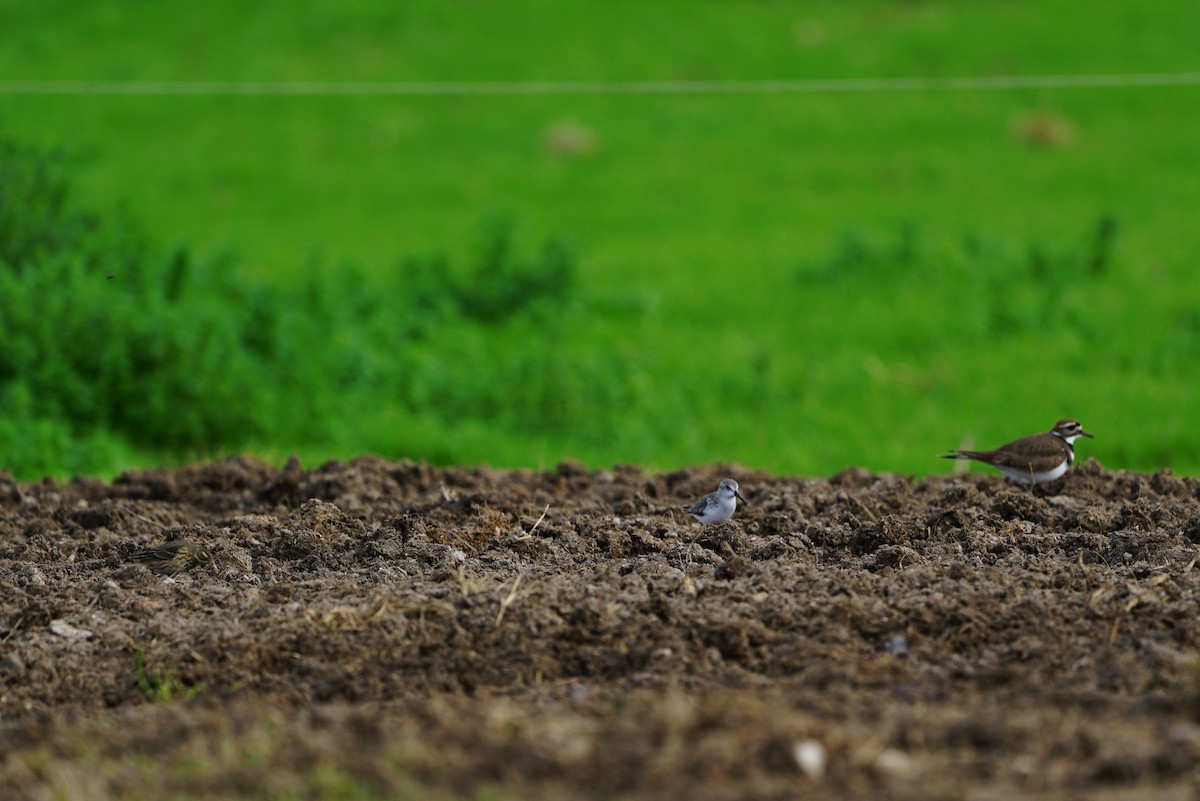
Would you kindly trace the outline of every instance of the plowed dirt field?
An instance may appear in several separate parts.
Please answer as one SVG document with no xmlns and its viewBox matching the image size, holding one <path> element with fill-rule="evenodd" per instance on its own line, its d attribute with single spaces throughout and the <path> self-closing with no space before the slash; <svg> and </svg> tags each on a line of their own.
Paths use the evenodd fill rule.
<svg viewBox="0 0 1200 801">
<path fill-rule="evenodd" d="M 592 472 L 569 462 L 547 472 L 453 469 L 366 458 L 307 470 L 239 459 L 180 469 L 128 473 L 112 481 L 18 483 L 0 473 L 0 797 L 13 799 L 196 798 L 763 799 L 814 798 L 1196 798 L 1200 783 L 1200 480 L 1109 470 L 1090 460 L 1054 484 L 1029 491 L 988 473 L 918 479 L 850 470 L 826 480 L 774 476 L 726 464 L 655 475 L 630 466 Z M 730 522 L 703 528 L 678 510 L 729 476 L 749 501 Z M 211 560 L 165 576 L 133 558 L 142 549 L 178 539 L 209 551 Z"/>
</svg>

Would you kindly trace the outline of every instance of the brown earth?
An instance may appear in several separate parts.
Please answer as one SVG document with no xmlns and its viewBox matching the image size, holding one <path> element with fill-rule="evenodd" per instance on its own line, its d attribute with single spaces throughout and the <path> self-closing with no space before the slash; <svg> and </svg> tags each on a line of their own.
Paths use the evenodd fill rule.
<svg viewBox="0 0 1200 801">
<path fill-rule="evenodd" d="M 366 458 L 307 471 L 241 459 L 182 469 L 129 473 L 110 484 L 93 479 L 23 484 L 0 473 L 0 797 L 7 798 L 758 798 L 1195 798 L 1199 786 L 1200 480 L 1107 470 L 1092 461 L 1047 488 L 1024 490 L 987 473 L 917 479 L 851 470 L 827 480 L 776 477 L 730 465 L 651 475 L 631 466 L 592 472 L 570 463 L 548 472 L 448 469 Z M 728 523 L 703 529 L 677 510 L 729 475 L 750 502 Z M 170 578 L 131 558 L 140 549 L 180 538 L 209 549 L 214 561 Z"/>
</svg>

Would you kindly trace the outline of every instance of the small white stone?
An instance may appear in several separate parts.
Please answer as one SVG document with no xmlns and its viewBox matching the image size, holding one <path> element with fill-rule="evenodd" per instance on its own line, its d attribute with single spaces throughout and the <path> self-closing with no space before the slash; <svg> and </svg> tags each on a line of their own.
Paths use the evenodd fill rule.
<svg viewBox="0 0 1200 801">
<path fill-rule="evenodd" d="M 798 766 L 803 773 L 813 779 L 819 779 L 823 776 L 826 765 L 827 755 L 825 747 L 818 740 L 804 740 L 796 743 L 793 749 L 793 756 Z"/>
<path fill-rule="evenodd" d="M 50 624 L 50 630 L 57 635 L 70 640 L 80 640 L 87 639 L 93 636 L 93 632 L 73 626 L 63 619 L 55 619 Z"/>
<path fill-rule="evenodd" d="M 877 755 L 873 762 L 874 769 L 882 775 L 897 778 L 903 778 L 912 774 L 915 767 L 912 758 L 902 751 L 892 748 L 886 748 Z"/>
</svg>

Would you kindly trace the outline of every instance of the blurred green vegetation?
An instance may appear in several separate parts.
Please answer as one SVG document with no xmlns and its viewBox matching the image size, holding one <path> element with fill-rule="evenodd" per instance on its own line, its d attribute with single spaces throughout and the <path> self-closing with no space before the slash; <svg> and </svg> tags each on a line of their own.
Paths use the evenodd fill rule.
<svg viewBox="0 0 1200 801">
<path fill-rule="evenodd" d="M 662 469 L 691 462 L 737 461 L 777 471 L 826 474 L 848 465 L 922 473 L 949 468 L 931 457 L 947 447 L 996 444 L 1075 415 L 1098 436 L 1079 451 L 1110 466 L 1197 472 L 1200 444 L 1188 428 L 1200 351 L 1200 286 L 1191 263 L 1200 248 L 1200 183 L 1193 178 L 1200 87 L 1124 87 L 1096 89 L 723 95 L 467 97 L 0 94 L 3 264 L 0 268 L 0 461 L 19 474 L 95 472 L 251 450 L 278 461 L 294 450 L 307 461 L 370 452 L 449 462 L 539 467 L 571 456 L 595 465 L 631 461 Z M 1198 6 L 1179 0 L 1097 6 L 1080 2 L 630 3 L 305 3 L 298 7 L 50 1 L 36 5 L 0 0 L 0 26 L 12 33 L 0 61 L 5 79 L 97 79 L 321 81 L 830 78 L 1195 71 Z"/>
</svg>

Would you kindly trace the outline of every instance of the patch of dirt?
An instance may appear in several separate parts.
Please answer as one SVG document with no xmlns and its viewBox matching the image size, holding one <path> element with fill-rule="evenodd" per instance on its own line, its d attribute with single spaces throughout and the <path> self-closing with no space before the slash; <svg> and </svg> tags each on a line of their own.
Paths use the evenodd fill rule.
<svg viewBox="0 0 1200 801">
<path fill-rule="evenodd" d="M 600 798 L 947 798 L 1192 797 L 1200 777 L 1200 480 L 1110 471 L 1091 460 L 1057 483 L 1030 491 L 985 474 L 914 479 L 850 469 L 828 480 L 777 477 L 728 464 L 655 475 L 627 465 L 593 472 L 570 462 L 546 472 L 450 469 L 367 458 L 306 470 L 240 458 L 190 468 L 129 473 L 112 481 L 18 483 L 0 473 L 0 796 L 7 798 L 192 797 L 316 797 L 345 784 L 379 797 Z M 729 523 L 703 528 L 678 510 L 727 478 L 737 479 L 748 502 Z M 175 539 L 208 549 L 213 562 L 165 577 L 133 558 L 139 551 Z"/>
</svg>

